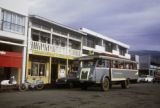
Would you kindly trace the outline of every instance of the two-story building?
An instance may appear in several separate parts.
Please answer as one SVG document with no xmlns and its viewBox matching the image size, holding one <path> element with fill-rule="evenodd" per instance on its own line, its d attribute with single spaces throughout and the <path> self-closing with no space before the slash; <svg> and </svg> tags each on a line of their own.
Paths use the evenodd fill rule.
<svg viewBox="0 0 160 108">
<path fill-rule="evenodd" d="M 26 2 L 25 0 L 1 0 L 0 3 L 0 81 L 3 80 L 9 79 L 11 76 L 15 76 L 16 79 L 18 83 L 23 82 L 25 78 L 25 69 L 26 57 L 27 37 L 27 33 L 28 17 L 27 19 L 28 13 L 28 9 L 27 5 L 23 5 L 27 3 Z"/>
<path fill-rule="evenodd" d="M 91 53 L 95 54 L 97 53 L 101 53 L 105 54 L 119 57 L 123 58 L 130 59 L 130 54 L 128 54 L 129 45 L 125 44 L 121 42 L 108 37 L 96 32 L 85 28 L 81 28 L 80 31 L 88 35 L 83 36 L 83 45 L 82 50 L 83 56 L 87 55 Z"/>
<path fill-rule="evenodd" d="M 128 50 L 129 46 L 123 43 L 102 35 L 93 31 L 89 30 L 85 28 L 80 29 L 79 31 L 55 22 L 39 16 L 34 15 L 30 15 L 29 18 L 28 40 L 27 66 L 26 75 L 27 80 L 31 80 L 34 78 L 43 80 L 46 84 L 54 83 L 58 79 L 64 78 L 67 76 L 68 72 L 71 67 L 72 63 L 72 60 L 77 57 L 88 55 L 92 52 L 95 54 L 98 53 L 103 53 L 114 56 L 130 59 L 130 55 L 128 54 Z"/>
<path fill-rule="evenodd" d="M 80 57 L 82 54 L 82 37 L 86 34 L 81 32 L 53 21 L 44 18 L 39 16 L 34 15 L 30 15 L 29 18 L 28 40 L 28 45 L 27 62 L 26 79 L 31 80 L 34 78 L 43 80 L 46 84 L 54 83 L 57 79 L 64 78 L 67 76 L 72 60 L 76 57 Z"/>
</svg>

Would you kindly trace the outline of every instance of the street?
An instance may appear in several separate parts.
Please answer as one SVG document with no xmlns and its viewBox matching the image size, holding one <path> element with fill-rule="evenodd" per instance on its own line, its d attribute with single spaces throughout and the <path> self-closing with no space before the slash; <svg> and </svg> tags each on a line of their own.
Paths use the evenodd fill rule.
<svg viewBox="0 0 160 108">
<path fill-rule="evenodd" d="M 39 91 L 34 90 L 30 91 L 22 92 L 17 91 L 3 92 L 0 93 L 0 108 L 160 108 L 160 84 L 144 83 L 140 83 L 142 84 L 132 84 L 129 89 L 121 89 L 121 87 L 117 85 L 118 86 L 115 86 L 107 92 L 103 92 L 98 88 L 93 87 L 88 89 L 87 91 L 82 91 L 82 90 L 78 88 L 72 89 L 50 89 Z"/>
</svg>

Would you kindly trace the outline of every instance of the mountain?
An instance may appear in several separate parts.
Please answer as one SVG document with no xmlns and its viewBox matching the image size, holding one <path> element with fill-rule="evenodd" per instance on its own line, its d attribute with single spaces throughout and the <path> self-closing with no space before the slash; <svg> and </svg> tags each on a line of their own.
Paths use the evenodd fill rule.
<svg viewBox="0 0 160 108">
<path fill-rule="evenodd" d="M 156 51 L 146 50 L 140 50 L 136 51 L 130 51 L 128 52 L 132 55 L 136 55 L 135 54 L 140 56 L 141 55 L 148 55 L 153 56 L 160 57 L 160 51 Z"/>
</svg>

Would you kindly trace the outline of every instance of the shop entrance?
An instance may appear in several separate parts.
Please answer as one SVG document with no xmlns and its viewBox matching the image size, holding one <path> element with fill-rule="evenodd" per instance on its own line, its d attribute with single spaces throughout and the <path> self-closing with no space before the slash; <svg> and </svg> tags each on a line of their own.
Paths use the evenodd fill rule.
<svg viewBox="0 0 160 108">
<path fill-rule="evenodd" d="M 54 84 L 55 84 L 56 80 L 57 78 L 58 80 L 58 64 L 52 64 L 51 67 L 51 83 Z"/>
<path fill-rule="evenodd" d="M 3 80 L 8 80 L 10 78 L 11 74 L 11 68 L 7 67 L 3 68 L 5 67 L 0 67 L 0 82 Z"/>
</svg>

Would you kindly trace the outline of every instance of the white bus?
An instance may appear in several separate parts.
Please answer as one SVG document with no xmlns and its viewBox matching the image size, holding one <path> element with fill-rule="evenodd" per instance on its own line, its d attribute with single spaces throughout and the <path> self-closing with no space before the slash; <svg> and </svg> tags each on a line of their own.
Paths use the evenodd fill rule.
<svg viewBox="0 0 160 108">
<path fill-rule="evenodd" d="M 79 71 L 79 79 L 81 84 L 81 88 L 83 89 L 87 89 L 89 86 L 96 85 L 100 85 L 102 90 L 105 91 L 109 90 L 109 89 L 112 85 L 113 84 L 121 84 L 122 88 L 128 88 L 129 86 L 129 81 L 132 80 L 137 80 L 138 78 L 138 76 L 137 63 L 128 59 L 118 58 L 119 57 L 104 56 L 98 55 L 95 55 L 91 56 L 86 56 L 78 58 L 78 59 L 81 63 L 81 65 Z"/>
</svg>

